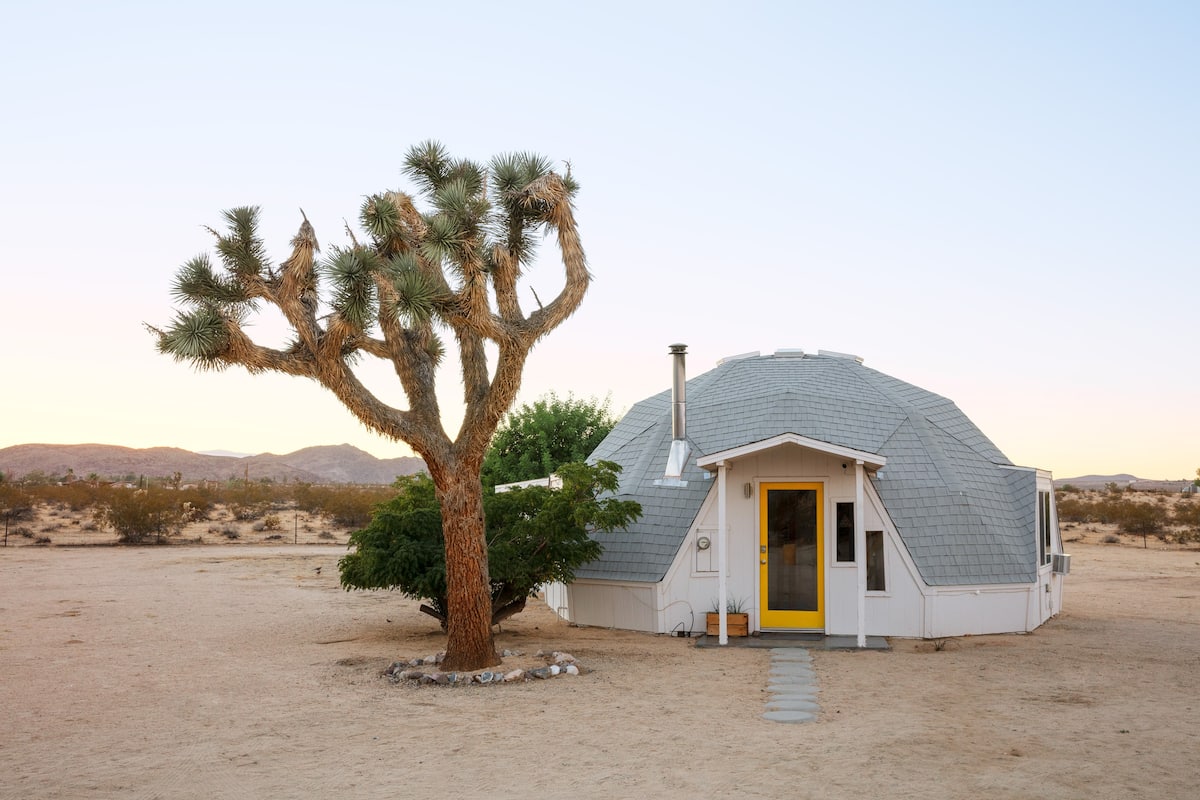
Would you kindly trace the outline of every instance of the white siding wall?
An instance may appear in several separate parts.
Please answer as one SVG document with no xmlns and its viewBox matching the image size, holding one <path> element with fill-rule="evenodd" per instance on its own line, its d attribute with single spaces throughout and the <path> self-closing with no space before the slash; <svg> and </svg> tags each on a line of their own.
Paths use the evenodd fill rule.
<svg viewBox="0 0 1200 800">
<path fill-rule="evenodd" d="M 657 632 L 657 606 L 658 588 L 656 584 L 578 581 L 567 587 L 567 605 L 570 610 L 566 618 L 579 625 Z"/>
<path fill-rule="evenodd" d="M 1036 588 L 1028 584 L 956 587 L 940 587 L 927 600 L 927 622 L 924 638 L 1020 632 L 1028 631 L 1026 620 L 1028 609 L 1037 592 Z"/>
</svg>

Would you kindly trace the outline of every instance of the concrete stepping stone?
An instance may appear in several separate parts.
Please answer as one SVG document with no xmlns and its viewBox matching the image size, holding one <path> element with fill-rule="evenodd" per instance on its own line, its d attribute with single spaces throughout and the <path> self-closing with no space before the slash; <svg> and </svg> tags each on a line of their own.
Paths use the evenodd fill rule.
<svg viewBox="0 0 1200 800">
<path fill-rule="evenodd" d="M 768 711 L 775 710 L 785 710 L 802 711 L 819 712 L 819 704 L 812 700 L 796 699 L 782 699 L 767 701 L 766 706 Z"/>
<path fill-rule="evenodd" d="M 764 718 L 772 721 L 784 723 L 799 723 L 815 721 L 816 717 L 814 713 L 806 711 L 795 711 L 780 710 L 776 711 L 768 711 L 763 714 Z"/>
<path fill-rule="evenodd" d="M 807 650 L 799 648 L 772 648 L 770 652 L 773 658 L 777 658 L 781 660 L 796 660 L 811 661 L 811 655 Z"/>
<path fill-rule="evenodd" d="M 811 656 L 807 650 L 798 648 L 776 648 L 771 650 L 771 663 L 768 674 L 768 691 L 770 695 L 763 717 L 768 720 L 792 724 L 816 721 L 820 709 L 816 697 L 818 690 L 815 673 L 811 664 Z"/>
<path fill-rule="evenodd" d="M 815 681 L 815 677 L 802 678 L 798 678 L 794 676 L 768 676 L 768 689 L 773 691 L 784 690 L 791 688 L 816 691 Z"/>
<path fill-rule="evenodd" d="M 794 676 L 800 678 L 815 678 L 815 673 L 811 665 L 793 662 L 789 663 L 780 663 L 772 664 L 768 673 L 773 676 Z"/>
</svg>

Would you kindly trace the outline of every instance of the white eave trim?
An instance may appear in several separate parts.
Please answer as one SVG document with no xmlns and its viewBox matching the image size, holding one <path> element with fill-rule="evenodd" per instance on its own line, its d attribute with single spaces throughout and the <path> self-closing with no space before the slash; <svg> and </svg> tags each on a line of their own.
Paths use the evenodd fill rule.
<svg viewBox="0 0 1200 800">
<path fill-rule="evenodd" d="M 884 456 L 828 443 L 791 433 L 783 433 L 765 440 L 744 445 L 704 456 L 697 460 L 697 464 L 700 468 L 714 472 L 721 461 L 728 461 L 787 444 L 792 444 L 857 462 L 861 461 L 866 468 L 872 470 L 884 467 L 887 462 Z"/>
</svg>

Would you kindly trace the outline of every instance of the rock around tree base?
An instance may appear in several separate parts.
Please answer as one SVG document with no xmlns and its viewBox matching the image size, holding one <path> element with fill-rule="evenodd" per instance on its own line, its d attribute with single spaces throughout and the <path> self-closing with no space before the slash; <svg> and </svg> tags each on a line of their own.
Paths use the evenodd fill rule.
<svg viewBox="0 0 1200 800">
<path fill-rule="evenodd" d="M 544 680 L 564 675 L 575 676 L 587 673 L 571 654 L 558 651 L 550 653 L 539 651 L 533 657 L 544 659 L 545 665 L 528 669 L 494 670 L 485 670 L 474 672 L 444 672 L 437 668 L 445 658 L 444 652 L 432 655 L 393 662 L 383 673 L 392 683 L 411 682 L 428 685 L 464 685 L 473 684 L 486 685 Z M 502 654 L 502 658 L 514 658 L 522 656 L 522 652 L 506 650 Z"/>
</svg>

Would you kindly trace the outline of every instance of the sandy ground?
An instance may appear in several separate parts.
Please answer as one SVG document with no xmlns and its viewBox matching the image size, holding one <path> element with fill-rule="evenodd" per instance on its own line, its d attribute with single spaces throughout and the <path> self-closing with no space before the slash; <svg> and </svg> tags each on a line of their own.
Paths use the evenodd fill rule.
<svg viewBox="0 0 1200 800">
<path fill-rule="evenodd" d="M 755 649 L 697 649 L 687 640 L 568 626 L 539 604 L 505 624 L 497 644 L 521 651 L 568 650 L 593 671 L 583 676 L 501 686 L 431 687 L 390 683 L 379 674 L 394 659 L 436 652 L 444 641 L 436 625 L 402 597 L 384 593 L 344 593 L 337 585 L 337 545 L 0 548 L 0 798 L 616 797 L 973 798 L 1195 798 L 1200 789 L 1200 552 L 1075 543 L 1063 614 L 1032 635 L 955 639 L 939 652 L 928 642 L 894 640 L 892 652 L 815 652 L 822 712 L 816 724 L 788 725 L 762 720 L 769 654 Z"/>
</svg>

